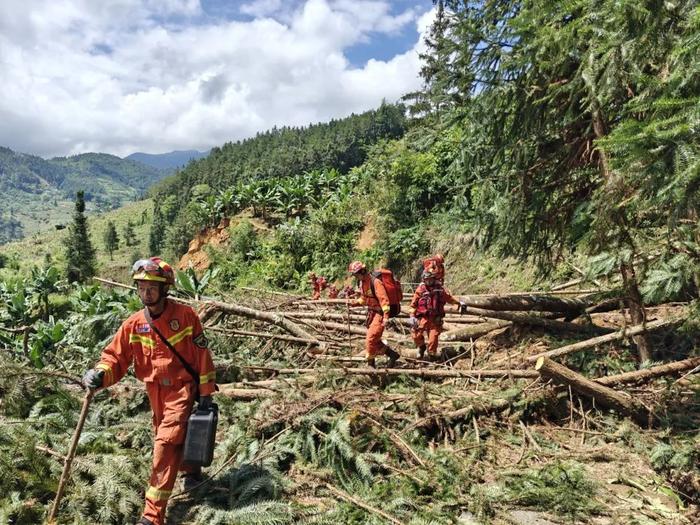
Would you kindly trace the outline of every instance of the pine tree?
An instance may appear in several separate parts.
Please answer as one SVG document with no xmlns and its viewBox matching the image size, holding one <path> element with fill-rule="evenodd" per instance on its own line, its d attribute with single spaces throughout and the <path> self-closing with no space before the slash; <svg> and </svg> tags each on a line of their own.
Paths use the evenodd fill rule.
<svg viewBox="0 0 700 525">
<path fill-rule="evenodd" d="M 66 275 L 69 282 L 84 282 L 94 276 L 96 271 L 96 264 L 95 251 L 90 241 L 87 220 L 85 214 L 85 204 L 83 191 L 78 191 L 76 195 L 75 210 L 72 222 L 68 229 L 68 236 L 65 241 L 67 266 L 66 269 Z"/>
<path fill-rule="evenodd" d="M 152 256 L 159 255 L 164 245 L 165 233 L 165 220 L 161 211 L 160 206 L 156 203 L 154 206 L 153 218 L 149 234 L 149 252 Z"/>
<path fill-rule="evenodd" d="M 104 240 L 105 248 L 109 253 L 111 261 L 113 258 L 113 253 L 118 247 L 120 242 L 115 224 L 111 221 L 108 221 L 106 230 L 104 234 Z"/>
<path fill-rule="evenodd" d="M 129 219 L 124 227 L 123 233 L 124 239 L 126 246 L 130 247 L 136 244 L 135 240 L 134 225 Z"/>
</svg>

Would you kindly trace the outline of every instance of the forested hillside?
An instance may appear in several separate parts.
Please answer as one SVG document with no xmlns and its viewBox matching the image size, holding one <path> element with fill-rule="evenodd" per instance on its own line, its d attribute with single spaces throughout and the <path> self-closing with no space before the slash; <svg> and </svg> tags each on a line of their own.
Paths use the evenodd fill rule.
<svg viewBox="0 0 700 525">
<path fill-rule="evenodd" d="M 15 152 L 7 148 L 0 148 L 0 187 L 4 212 L 0 220 L 0 242 L 17 239 L 43 229 L 51 228 L 56 224 L 65 223 L 69 218 L 76 192 L 83 189 L 91 210 L 106 210 L 116 208 L 127 202 L 141 198 L 147 188 L 164 177 L 168 173 L 140 163 L 106 154 L 91 153 L 45 160 L 39 157 Z"/>
<path fill-rule="evenodd" d="M 124 159 L 136 161 L 155 168 L 163 170 L 172 170 L 184 167 L 192 160 L 196 160 L 207 156 L 209 152 L 202 152 L 194 150 L 186 150 L 184 151 L 173 151 L 168 153 L 158 154 L 152 154 L 137 152 L 129 155 Z"/>
<path fill-rule="evenodd" d="M 700 222 L 700 7 L 691 0 L 601 0 L 464 2 L 439 0 L 422 61 L 423 89 L 373 111 L 310 127 L 274 129 L 244 141 L 225 144 L 149 190 L 154 200 L 101 219 L 100 234 L 112 227 L 136 243 L 120 245 L 114 262 L 92 232 L 100 257 L 100 277 L 125 281 L 133 259 L 160 254 L 175 263 L 189 248 L 173 294 L 197 309 L 216 362 L 220 416 L 213 463 L 196 489 L 175 488 L 168 502 L 169 525 L 281 524 L 652 525 L 694 525 L 700 521 Z M 122 320 L 142 306 L 125 283 L 65 283 L 65 263 L 37 242 L 9 256 L 0 289 L 0 426 L 0 522 L 29 525 L 47 518 L 85 389 L 79 377 L 92 367 Z M 140 515 L 150 467 L 151 414 L 143 387 L 129 373 L 120 384 L 98 392 L 90 407 L 70 479 L 58 512 L 58 523 L 132 524 Z M 354 259 L 393 270 L 405 285 L 401 313 L 382 322 L 382 337 L 400 358 L 367 360 L 367 307 L 356 306 L 347 264 Z M 461 302 L 440 313 L 439 353 L 427 358 L 417 351 L 415 314 L 409 305 L 425 256 L 445 254 L 445 284 Z M 342 295 L 311 299 L 309 271 L 325 277 Z"/>
</svg>

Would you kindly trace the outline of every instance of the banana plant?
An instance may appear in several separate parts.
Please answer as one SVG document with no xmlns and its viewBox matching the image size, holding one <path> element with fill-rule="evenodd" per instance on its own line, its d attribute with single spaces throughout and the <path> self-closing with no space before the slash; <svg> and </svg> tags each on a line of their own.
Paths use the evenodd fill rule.
<svg viewBox="0 0 700 525">
<path fill-rule="evenodd" d="M 31 274 L 31 278 L 28 289 L 39 310 L 39 314 L 42 319 L 48 320 L 50 311 L 49 295 L 53 293 L 61 293 L 65 288 L 65 282 L 61 279 L 61 275 L 59 271 L 56 267 L 51 266 L 41 269 L 36 267 L 32 268 Z"/>
<path fill-rule="evenodd" d="M 201 278 L 198 278 L 194 269 L 190 267 L 183 271 L 176 271 L 176 285 L 178 290 L 186 295 L 195 299 L 195 300 L 199 300 L 211 279 L 217 277 L 220 268 L 210 267 L 202 274 Z"/>
</svg>

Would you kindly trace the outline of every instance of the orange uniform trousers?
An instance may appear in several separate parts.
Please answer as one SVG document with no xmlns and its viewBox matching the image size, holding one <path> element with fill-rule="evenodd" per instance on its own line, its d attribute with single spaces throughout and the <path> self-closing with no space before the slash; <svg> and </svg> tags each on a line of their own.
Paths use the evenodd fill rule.
<svg viewBox="0 0 700 525">
<path fill-rule="evenodd" d="M 439 342 L 439 335 L 442 330 L 442 318 L 425 316 L 426 317 L 420 317 L 418 324 L 411 332 L 413 340 L 417 347 L 426 345 L 425 337 L 426 333 L 428 338 L 427 346 L 427 350 L 430 355 L 436 355 Z"/>
<path fill-rule="evenodd" d="M 384 329 L 383 320 L 383 314 L 372 310 L 369 310 L 367 316 L 367 329 L 365 353 L 368 360 L 378 355 L 384 355 L 386 352 L 386 347 L 382 341 L 382 337 Z"/>
<path fill-rule="evenodd" d="M 178 471 L 190 472 L 194 469 L 182 466 L 182 459 L 188 419 L 191 413 L 197 387 L 193 382 L 177 383 L 167 387 L 156 382 L 147 382 L 146 387 L 153 414 L 152 421 L 155 435 L 152 468 L 143 516 L 150 520 L 155 525 L 165 525 L 165 517 L 166 507 L 174 486 Z"/>
</svg>

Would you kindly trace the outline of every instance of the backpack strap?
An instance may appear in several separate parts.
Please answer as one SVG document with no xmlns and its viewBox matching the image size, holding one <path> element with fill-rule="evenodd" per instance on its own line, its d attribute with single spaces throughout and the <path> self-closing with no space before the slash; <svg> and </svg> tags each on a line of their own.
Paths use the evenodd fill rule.
<svg viewBox="0 0 700 525">
<path fill-rule="evenodd" d="M 193 378 L 196 385 L 200 384 L 199 376 L 192 367 L 154 325 L 148 308 L 144 308 L 144 317 L 151 328 L 161 340 L 174 354 L 178 358 L 185 369 Z M 199 400 L 199 389 L 197 389 L 196 400 Z"/>
</svg>

